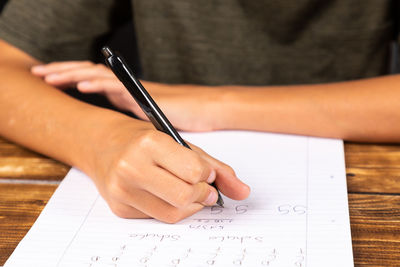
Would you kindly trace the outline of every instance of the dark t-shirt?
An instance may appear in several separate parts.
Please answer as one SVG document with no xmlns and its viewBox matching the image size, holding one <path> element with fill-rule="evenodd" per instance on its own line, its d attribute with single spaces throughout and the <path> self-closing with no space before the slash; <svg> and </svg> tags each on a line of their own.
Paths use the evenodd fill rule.
<svg viewBox="0 0 400 267">
<path fill-rule="evenodd" d="M 348 80 L 381 75 L 387 73 L 390 41 L 393 35 L 392 0 L 284 0 L 280 1 L 262 0 L 225 0 L 201 1 L 175 0 L 171 1 L 147 0 L 118 1 L 108 0 L 72 0 L 68 1 L 44 0 L 10 0 L 0 17 L 0 37 L 42 61 L 93 59 L 105 37 L 127 19 L 133 19 L 143 73 L 143 78 L 154 81 L 169 83 L 264 85 L 317 83 Z"/>
</svg>

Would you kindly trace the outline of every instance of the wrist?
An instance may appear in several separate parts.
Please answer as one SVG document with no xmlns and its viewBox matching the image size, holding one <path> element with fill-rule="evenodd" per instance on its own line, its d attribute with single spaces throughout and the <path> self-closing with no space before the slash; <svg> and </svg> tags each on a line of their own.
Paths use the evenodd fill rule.
<svg viewBox="0 0 400 267">
<path fill-rule="evenodd" d="M 110 160 L 112 152 L 116 148 L 127 143 L 129 139 L 132 139 L 134 134 L 140 130 L 152 128 L 148 124 L 148 123 L 128 117 L 120 113 L 108 110 L 100 109 L 90 115 L 89 118 L 85 118 L 87 132 L 83 133 L 86 137 L 78 141 L 81 146 L 80 155 L 72 155 L 73 160 L 72 165 L 76 166 L 89 176 L 95 178 L 100 170 L 105 168 L 111 164 Z"/>
<path fill-rule="evenodd" d="M 215 130 L 225 130 L 240 129 L 240 120 L 243 115 L 243 108 L 244 102 L 241 95 L 242 91 L 246 89 L 236 86 L 221 86 L 219 91 L 217 100 L 215 104 L 215 114 L 218 114 L 218 116 L 214 116 L 214 126 Z"/>
</svg>

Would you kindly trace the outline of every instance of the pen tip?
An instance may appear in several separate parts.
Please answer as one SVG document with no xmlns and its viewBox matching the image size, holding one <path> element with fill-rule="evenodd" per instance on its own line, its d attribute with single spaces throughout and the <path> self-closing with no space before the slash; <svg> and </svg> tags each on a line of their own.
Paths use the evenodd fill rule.
<svg viewBox="0 0 400 267">
<path fill-rule="evenodd" d="M 223 207 L 224 207 L 223 204 L 224 206 L 224 202 L 221 196 L 220 194 L 216 203 L 218 206 Z"/>
</svg>

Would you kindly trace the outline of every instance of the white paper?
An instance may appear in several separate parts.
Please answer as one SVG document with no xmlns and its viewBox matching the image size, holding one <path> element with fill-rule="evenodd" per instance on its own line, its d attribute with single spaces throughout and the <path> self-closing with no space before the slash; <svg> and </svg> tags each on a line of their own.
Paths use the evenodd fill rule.
<svg viewBox="0 0 400 267">
<path fill-rule="evenodd" d="M 224 266 L 284 266 L 305 267 L 353 266 L 353 262 L 344 161 L 343 143 L 339 140 L 250 132 L 227 131 L 196 134 L 183 134 L 184 138 L 201 147 L 210 154 L 232 166 L 239 177 L 251 187 L 251 196 L 245 201 L 234 201 L 224 197 L 225 207 L 205 208 L 200 212 L 174 225 L 152 220 L 121 219 L 112 214 L 106 203 L 99 195 L 92 181 L 76 169 L 72 169 L 56 191 L 36 222 L 6 263 L 5 267 L 30 266 L 93 266 Z"/>
</svg>

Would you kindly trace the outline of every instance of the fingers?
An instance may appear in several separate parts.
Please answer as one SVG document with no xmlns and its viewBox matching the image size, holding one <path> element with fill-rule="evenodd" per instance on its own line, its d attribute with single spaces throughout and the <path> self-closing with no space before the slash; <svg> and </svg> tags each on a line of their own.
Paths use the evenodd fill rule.
<svg viewBox="0 0 400 267">
<path fill-rule="evenodd" d="M 55 62 L 43 65 L 38 65 L 31 68 L 32 73 L 38 76 L 42 76 L 42 77 L 50 74 L 55 73 L 61 72 L 73 69 L 77 69 L 94 65 L 95 64 L 89 61 L 67 61 L 65 62 Z"/>
<path fill-rule="evenodd" d="M 207 184 L 215 180 L 216 174 L 208 162 L 203 159 L 195 152 L 178 144 L 169 136 L 163 133 L 154 131 L 151 131 L 141 137 L 134 146 L 134 150 L 125 156 L 126 160 L 121 160 L 118 164 L 117 168 L 123 177 L 136 177 L 131 180 L 129 187 L 139 187 L 157 196 L 171 204 L 177 207 L 184 207 L 193 202 L 198 202 L 207 205 L 214 205 L 217 199 L 217 193 L 214 188 Z M 151 163 L 156 167 L 149 168 L 146 159 L 150 159 Z M 138 156 L 138 150 L 142 152 Z M 128 163 L 132 160 L 133 164 Z"/>
<path fill-rule="evenodd" d="M 216 190 L 211 186 L 205 182 L 201 182 L 193 184 L 190 184 L 181 179 L 177 179 L 177 177 L 164 169 L 160 168 L 153 168 L 137 169 L 141 167 L 139 166 L 126 165 L 125 168 L 126 174 L 132 175 L 138 178 L 134 180 L 127 180 L 128 183 L 127 188 L 140 188 L 163 200 L 171 205 L 175 207 L 184 209 L 193 203 L 199 203 L 206 206 L 210 206 L 215 204 L 218 196 Z"/>
<path fill-rule="evenodd" d="M 46 82 L 55 86 L 75 85 L 80 82 L 100 78 L 114 78 L 113 74 L 110 75 L 109 70 L 105 66 L 99 65 L 91 66 L 79 68 L 72 69 L 61 72 L 54 73 L 44 76 Z"/>
<path fill-rule="evenodd" d="M 125 90 L 121 82 L 114 77 L 108 78 L 96 78 L 96 77 L 90 80 L 78 81 L 76 86 L 78 90 L 84 93 L 92 93 L 99 92 L 116 93 L 125 92 Z M 128 99 L 132 100 L 133 105 L 135 101 L 131 97 Z M 128 94 L 128 92 L 125 93 Z"/>
<path fill-rule="evenodd" d="M 250 187 L 241 181 L 236 175 L 234 171 L 231 167 L 220 161 L 212 157 L 199 148 L 191 144 L 192 149 L 199 153 L 203 158 L 205 160 L 209 163 L 211 167 L 215 169 L 217 176 L 215 183 L 216 183 L 217 187 L 223 194 L 232 199 L 238 200 L 242 200 L 248 197 L 250 193 Z"/>
<path fill-rule="evenodd" d="M 102 64 L 96 64 L 86 61 L 78 62 L 80 61 L 75 61 L 71 62 L 58 62 L 52 63 L 45 65 L 36 66 L 32 68 L 32 73 L 38 76 L 43 77 L 46 82 L 54 86 L 63 88 L 66 87 L 76 86 L 79 82 L 102 78 L 115 78 L 114 74 L 106 67 Z"/>
<path fill-rule="evenodd" d="M 81 93 L 100 93 L 106 96 L 114 106 L 122 110 L 131 111 L 143 119 L 147 119 L 147 118 L 123 85 L 112 72 L 102 64 L 97 64 L 87 61 L 70 61 L 68 62 L 56 62 L 45 65 L 36 66 L 32 68 L 32 73 L 40 77 L 44 78 L 45 82 L 60 89 L 67 89 L 75 86 Z"/>
<path fill-rule="evenodd" d="M 196 152 L 183 146 L 179 145 L 169 136 L 165 134 L 161 134 L 160 138 L 162 138 L 165 146 L 163 150 L 155 148 L 153 155 L 155 162 L 160 166 L 166 169 L 174 175 L 191 184 L 202 182 L 213 183 L 216 177 L 216 172 L 207 161 Z"/>
<path fill-rule="evenodd" d="M 120 178 L 131 178 L 129 179 L 115 179 L 108 186 L 106 197 L 111 208 L 116 215 L 125 218 L 145 218 L 149 216 L 168 223 L 174 223 L 202 209 L 203 205 L 199 203 L 206 199 L 210 186 L 204 183 L 194 186 L 192 190 L 190 185 L 181 186 L 182 184 L 178 185 L 171 181 L 168 176 L 172 175 L 165 171 L 153 172 L 155 171 L 149 171 L 154 177 L 155 183 L 148 184 L 140 182 L 140 187 L 130 184 L 134 179 L 136 172 L 130 164 L 131 168 L 123 168 L 126 170 L 123 173 L 119 172 Z M 149 191 L 143 189 L 143 187 L 147 187 Z M 147 175 L 143 173 L 143 178 Z M 163 196 L 165 199 L 158 197 Z"/>
<path fill-rule="evenodd" d="M 165 203 L 145 192 L 135 192 L 135 194 L 127 194 L 125 197 L 123 202 L 111 200 L 108 204 L 113 213 L 119 217 L 129 219 L 133 218 L 138 219 L 143 219 L 154 218 L 164 222 L 171 223 L 175 223 L 201 210 L 204 207 L 201 205 L 196 203 L 191 205 L 185 210 L 181 210 Z M 133 207 L 134 205 L 139 207 L 141 210 Z M 139 205 L 136 204 L 137 200 L 140 200 Z"/>
<path fill-rule="evenodd" d="M 204 182 L 201 182 L 196 184 L 177 187 L 173 188 L 171 184 L 169 183 L 166 184 L 167 188 L 171 189 L 166 191 L 162 198 L 177 208 L 186 208 L 194 203 L 198 203 L 204 206 L 213 206 L 217 202 L 218 196 L 216 189 Z M 160 190 L 159 192 L 156 191 L 156 187 L 151 191 L 156 195 L 157 195 L 164 191 Z"/>
<path fill-rule="evenodd" d="M 169 223 L 175 223 L 199 211 L 203 208 L 203 205 L 197 203 L 193 203 L 188 206 L 184 209 L 180 209 L 171 205 L 168 203 L 159 199 L 153 195 L 145 191 L 136 191 L 134 192 L 128 192 L 125 196 L 124 201 L 125 205 L 130 206 L 135 206 L 136 209 L 149 216 L 158 220 Z"/>
</svg>

